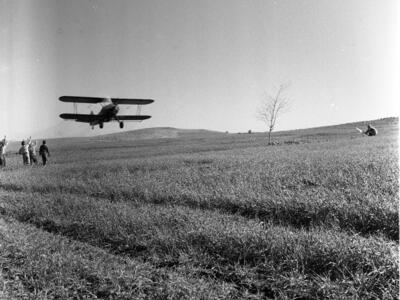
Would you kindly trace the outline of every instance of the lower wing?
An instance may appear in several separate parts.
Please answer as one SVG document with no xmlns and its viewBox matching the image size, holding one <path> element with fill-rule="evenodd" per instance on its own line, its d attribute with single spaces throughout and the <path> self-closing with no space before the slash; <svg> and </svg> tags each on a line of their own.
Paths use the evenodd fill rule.
<svg viewBox="0 0 400 300">
<path fill-rule="evenodd" d="M 64 114 L 60 114 L 60 117 L 66 120 L 74 120 L 78 122 L 86 122 L 88 123 L 100 120 L 99 116 L 98 115 L 90 114 L 76 114 L 62 113 Z"/>
<path fill-rule="evenodd" d="M 145 120 L 151 118 L 151 116 L 145 115 L 117 115 L 117 119 L 122 121 L 127 120 L 125 121 L 134 120 L 140 120 L 138 121 Z"/>
<path fill-rule="evenodd" d="M 62 113 L 64 114 L 60 114 L 60 117 L 66 120 L 74 120 L 78 122 L 85 122 L 89 123 L 103 120 L 102 116 L 91 114 L 78 114 Z M 117 115 L 114 120 L 123 121 L 140 121 L 145 120 L 151 118 L 151 116 L 145 115 Z"/>
</svg>

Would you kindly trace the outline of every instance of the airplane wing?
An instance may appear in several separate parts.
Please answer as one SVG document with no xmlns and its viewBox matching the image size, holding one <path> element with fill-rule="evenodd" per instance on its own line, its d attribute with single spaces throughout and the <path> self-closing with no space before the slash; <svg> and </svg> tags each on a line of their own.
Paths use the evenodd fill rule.
<svg viewBox="0 0 400 300">
<path fill-rule="evenodd" d="M 80 114 L 62 113 L 64 114 L 60 114 L 60 117 L 66 120 L 74 120 L 78 122 L 86 122 L 88 123 L 101 120 L 101 116 L 100 118 L 99 115 L 91 114 Z M 118 115 L 117 118 L 121 121 L 135 121 L 133 120 L 139 121 L 151 118 L 151 116 L 145 115 Z"/>
<path fill-rule="evenodd" d="M 154 100 L 150 99 L 133 99 L 115 98 L 111 98 L 112 102 L 115 104 L 119 104 L 136 105 L 142 105 L 149 104 L 154 102 Z"/>
<path fill-rule="evenodd" d="M 104 98 L 96 97 L 88 97 L 70 96 L 63 96 L 58 99 L 63 102 L 82 103 L 89 103 L 94 104 L 104 102 Z"/>
<path fill-rule="evenodd" d="M 60 114 L 60 117 L 66 120 L 74 120 L 78 122 L 85 122 L 89 123 L 94 121 L 99 120 L 99 119 L 98 115 L 90 114 L 78 114 L 62 113 L 64 114 Z"/>
<path fill-rule="evenodd" d="M 125 121 L 134 120 L 143 120 L 151 118 L 151 116 L 145 115 L 119 115 L 117 116 L 118 120 L 123 120 L 121 121 L 127 120 Z"/>
</svg>

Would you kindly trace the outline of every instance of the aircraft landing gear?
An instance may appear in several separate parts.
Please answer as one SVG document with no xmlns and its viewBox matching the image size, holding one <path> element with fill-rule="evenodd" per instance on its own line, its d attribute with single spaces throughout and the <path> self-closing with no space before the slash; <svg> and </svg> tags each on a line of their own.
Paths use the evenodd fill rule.
<svg viewBox="0 0 400 300">
<path fill-rule="evenodd" d="M 100 122 L 99 125 L 100 128 L 102 129 L 104 126 L 103 122 Z"/>
<path fill-rule="evenodd" d="M 121 129 L 124 127 L 124 123 L 122 122 L 123 121 L 119 122 L 119 125 Z"/>
</svg>

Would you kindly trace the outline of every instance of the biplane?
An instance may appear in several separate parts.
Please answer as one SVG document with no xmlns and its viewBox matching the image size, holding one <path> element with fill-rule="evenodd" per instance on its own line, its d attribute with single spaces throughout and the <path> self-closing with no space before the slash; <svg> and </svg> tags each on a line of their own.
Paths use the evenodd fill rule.
<svg viewBox="0 0 400 300">
<path fill-rule="evenodd" d="M 119 122 L 121 130 L 124 126 L 124 121 L 142 121 L 151 117 L 148 115 L 141 115 L 141 105 L 149 104 L 155 101 L 151 99 L 137 99 L 115 98 L 87 97 L 71 96 L 63 96 L 58 99 L 63 102 L 69 102 L 74 104 L 74 113 L 64 113 L 60 114 L 61 119 L 72 120 L 79 122 L 89 123 L 92 129 L 97 125 L 101 128 L 103 128 L 105 122 L 115 121 Z M 98 114 L 94 114 L 93 111 L 89 114 L 78 114 L 77 109 L 77 103 L 100 104 L 102 107 Z M 118 115 L 119 109 L 119 105 L 137 105 L 137 115 Z"/>
</svg>

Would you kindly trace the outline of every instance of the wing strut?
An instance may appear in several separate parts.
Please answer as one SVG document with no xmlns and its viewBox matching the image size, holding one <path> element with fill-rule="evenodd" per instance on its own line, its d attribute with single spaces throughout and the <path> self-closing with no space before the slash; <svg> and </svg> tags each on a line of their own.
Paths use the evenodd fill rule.
<svg viewBox="0 0 400 300">
<path fill-rule="evenodd" d="M 141 105 L 138 105 L 137 108 L 137 115 L 140 115 L 141 113 Z"/>
<path fill-rule="evenodd" d="M 77 102 L 74 102 L 73 105 L 74 109 L 74 113 L 77 114 L 78 113 L 77 108 Z"/>
</svg>

